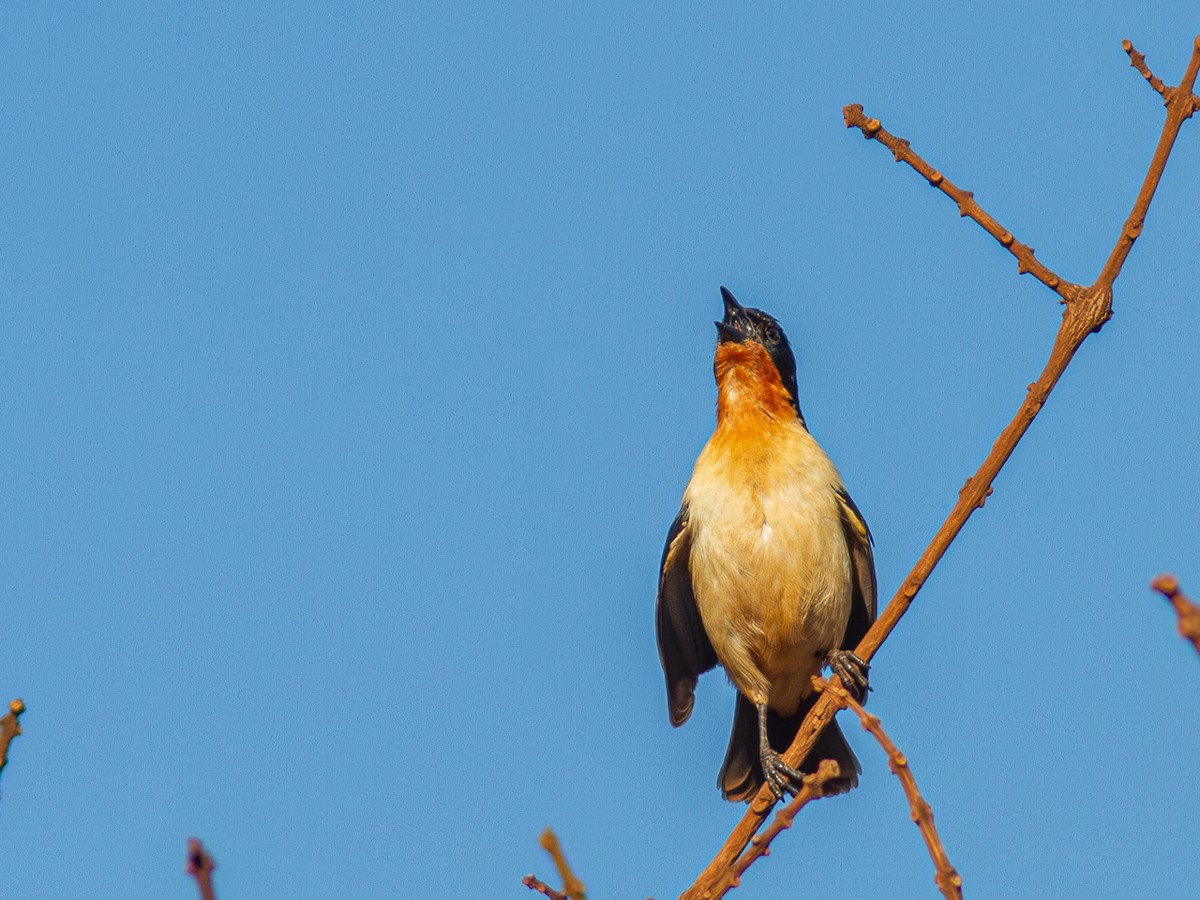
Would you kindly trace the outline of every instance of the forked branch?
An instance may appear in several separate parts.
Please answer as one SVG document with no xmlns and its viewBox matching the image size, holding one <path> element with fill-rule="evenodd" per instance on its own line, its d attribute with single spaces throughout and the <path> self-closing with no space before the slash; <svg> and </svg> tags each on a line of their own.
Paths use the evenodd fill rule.
<svg viewBox="0 0 1200 900">
<path fill-rule="evenodd" d="M 1113 285 L 1130 250 L 1141 231 L 1145 217 L 1182 123 L 1200 107 L 1193 90 L 1200 65 L 1200 36 L 1193 41 L 1192 56 L 1179 86 L 1162 90 L 1168 114 L 1141 189 L 1110 255 L 1095 282 L 1087 288 L 1068 283 L 1035 258 L 1032 250 L 980 208 L 969 192 L 957 187 L 914 152 L 907 141 L 889 134 L 876 119 L 866 117 L 858 104 L 843 109 L 847 127 L 859 127 L 865 138 L 878 140 L 954 201 L 962 215 L 972 218 L 1018 259 L 1019 271 L 1031 273 L 1060 297 L 1066 309 L 1047 362 L 1040 376 L 1029 387 L 1011 423 L 1004 429 L 976 473 L 966 481 L 951 512 L 900 587 L 854 652 L 869 661 L 898 623 L 937 564 L 975 510 L 982 507 L 996 477 L 1032 423 L 1083 341 L 1111 318 Z M 697 900 L 719 896 L 715 891 L 775 804 L 773 794 L 764 786 L 712 862 L 682 897 Z M 838 701 L 828 691 L 814 704 L 784 758 L 792 767 L 799 764 L 814 746 L 817 737 L 838 711 Z"/>
<path fill-rule="evenodd" d="M 563 890 L 559 891 L 551 887 L 531 873 L 521 880 L 525 886 L 555 900 L 586 900 L 585 885 L 574 873 L 567 861 L 557 837 L 551 829 L 547 828 L 539 838 L 539 843 L 551 857 L 564 884 Z"/>
<path fill-rule="evenodd" d="M 586 889 L 584 884 L 574 873 L 567 861 L 558 839 L 552 829 L 547 828 L 539 838 L 539 842 L 542 847 L 552 858 L 563 884 L 563 894 L 571 900 L 586 900 Z"/>
<path fill-rule="evenodd" d="M 838 778 L 840 774 L 839 766 L 834 760 L 822 760 L 816 772 L 803 777 L 801 788 L 777 814 L 770 824 L 750 841 L 750 845 L 734 864 L 726 871 L 712 896 L 717 899 L 740 885 L 742 875 L 756 859 L 768 855 L 771 842 L 783 831 L 791 827 L 797 814 L 809 803 L 824 796 L 826 782 Z"/>
<path fill-rule="evenodd" d="M 1163 595 L 1174 607 L 1178 616 L 1178 629 L 1180 634 L 1191 642 L 1200 654 L 1200 607 L 1181 592 L 1176 577 L 1165 574 L 1157 577 L 1151 583 L 1151 587 Z"/>
</svg>

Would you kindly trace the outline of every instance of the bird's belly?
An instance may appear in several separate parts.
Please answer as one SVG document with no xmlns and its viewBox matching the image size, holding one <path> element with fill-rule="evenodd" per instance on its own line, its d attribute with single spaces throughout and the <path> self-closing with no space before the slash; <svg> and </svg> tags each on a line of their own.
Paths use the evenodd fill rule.
<svg viewBox="0 0 1200 900">
<path fill-rule="evenodd" d="M 735 685 L 754 702 L 766 702 L 780 713 L 790 713 L 811 690 L 810 678 L 819 671 L 822 656 L 842 642 L 850 611 L 850 561 L 832 488 L 825 479 L 797 477 L 765 488 L 752 483 L 721 491 L 689 490 L 689 500 L 694 533 L 691 557 L 692 583 L 701 617 L 713 647 Z"/>
</svg>

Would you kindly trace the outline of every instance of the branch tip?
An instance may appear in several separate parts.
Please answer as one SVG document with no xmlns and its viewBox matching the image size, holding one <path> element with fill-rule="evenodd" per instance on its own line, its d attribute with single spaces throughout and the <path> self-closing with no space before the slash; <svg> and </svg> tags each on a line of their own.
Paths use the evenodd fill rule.
<svg viewBox="0 0 1200 900">
<path fill-rule="evenodd" d="M 187 842 L 187 863 L 184 871 L 196 880 L 200 900 L 215 900 L 215 893 L 212 883 L 212 873 L 216 866 L 214 859 L 208 852 L 198 838 L 190 837 Z"/>
<path fill-rule="evenodd" d="M 1163 594 L 1170 600 L 1179 593 L 1179 584 L 1177 578 L 1170 574 L 1161 574 L 1152 580 L 1151 588 Z"/>
<path fill-rule="evenodd" d="M 1122 43 L 1123 50 L 1130 56 L 1130 66 L 1138 70 L 1154 90 L 1168 100 L 1168 90 L 1162 81 L 1152 74 L 1145 62 L 1145 55 L 1137 51 L 1130 40 L 1124 39 Z"/>
<path fill-rule="evenodd" d="M 1151 588 L 1162 594 L 1174 608 L 1178 617 L 1178 630 L 1181 636 L 1190 641 L 1200 654 L 1200 606 L 1194 603 L 1182 593 L 1178 581 L 1175 576 L 1168 574 L 1161 574 L 1151 581 Z"/>
<path fill-rule="evenodd" d="M 843 107 L 843 115 L 846 128 L 857 127 L 863 132 L 864 139 L 871 139 L 881 127 L 881 122 L 877 119 L 865 117 L 863 105 L 855 103 Z"/>
<path fill-rule="evenodd" d="M 4 769 L 7 763 L 7 753 L 12 740 L 18 735 L 22 734 L 19 718 L 25 711 L 26 707 L 22 699 L 18 698 L 9 702 L 9 712 L 0 719 L 0 773 Z"/>
<path fill-rule="evenodd" d="M 530 889 L 542 894 L 554 900 L 569 900 L 567 894 L 555 890 L 531 873 L 522 878 L 522 884 Z"/>
</svg>

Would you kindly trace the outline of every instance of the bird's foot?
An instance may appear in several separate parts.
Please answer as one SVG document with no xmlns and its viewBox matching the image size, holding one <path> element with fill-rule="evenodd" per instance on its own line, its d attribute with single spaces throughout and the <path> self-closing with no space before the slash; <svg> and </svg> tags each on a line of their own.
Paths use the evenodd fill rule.
<svg viewBox="0 0 1200 900">
<path fill-rule="evenodd" d="M 837 675 L 847 690 L 860 702 L 865 699 L 867 692 L 873 689 L 869 686 L 868 673 L 871 665 L 851 651 L 838 649 L 828 653 L 827 661 L 833 673 Z"/>
<path fill-rule="evenodd" d="M 772 750 L 767 749 L 760 753 L 761 764 L 766 783 L 778 801 L 786 795 L 795 795 L 799 789 L 804 775 L 785 763 L 781 755 Z"/>
</svg>

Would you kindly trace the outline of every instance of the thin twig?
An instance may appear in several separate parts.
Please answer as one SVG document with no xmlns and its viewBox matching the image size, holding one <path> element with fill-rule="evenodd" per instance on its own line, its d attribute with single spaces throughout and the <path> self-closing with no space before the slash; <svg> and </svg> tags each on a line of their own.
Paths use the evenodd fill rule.
<svg viewBox="0 0 1200 900">
<path fill-rule="evenodd" d="M 1111 288 L 1134 242 L 1141 233 L 1146 213 L 1154 194 L 1182 123 L 1192 116 L 1200 104 L 1193 91 L 1200 65 L 1200 34 L 1194 39 L 1192 56 L 1180 84 L 1176 87 L 1166 89 L 1167 116 L 1146 177 L 1123 230 L 1097 282 L 1106 282 Z"/>
<path fill-rule="evenodd" d="M 187 863 L 185 871 L 196 879 L 200 900 L 215 900 L 215 894 L 212 882 L 212 873 L 216 866 L 215 862 L 198 838 L 188 838 L 187 847 Z"/>
<path fill-rule="evenodd" d="M 864 138 L 877 140 L 891 151 L 895 160 L 907 164 L 956 203 L 961 217 L 969 217 L 980 225 L 1017 259 L 1019 274 L 1029 273 L 1058 294 L 1065 303 L 1080 290 L 1079 286 L 1064 280 L 1037 259 L 1033 248 L 1016 240 L 1014 236 L 976 203 L 972 192 L 958 187 L 911 149 L 911 143 L 886 131 L 878 119 L 865 117 L 862 104 L 851 104 L 843 108 L 844 121 L 847 127 L 857 127 L 862 131 Z"/>
<path fill-rule="evenodd" d="M 18 698 L 11 701 L 9 705 L 9 712 L 0 719 L 0 773 L 7 763 L 7 755 L 10 744 L 14 737 L 22 733 L 19 720 L 20 715 L 25 711 L 25 706 L 22 700 Z"/>
<path fill-rule="evenodd" d="M 523 877 L 522 882 L 525 886 L 542 894 L 554 900 L 571 900 L 566 893 L 555 890 L 532 874 Z"/>
<path fill-rule="evenodd" d="M 584 884 L 573 872 L 567 861 L 557 837 L 548 826 L 539 839 L 539 843 L 551 857 L 557 869 L 564 886 L 562 891 L 572 900 L 586 900 L 586 889 Z"/>
<path fill-rule="evenodd" d="M 1180 635 L 1189 640 L 1200 654 L 1200 606 L 1193 602 L 1180 591 L 1177 579 L 1172 575 L 1164 574 L 1155 578 L 1150 584 L 1153 589 L 1164 595 L 1176 610 L 1178 617 L 1178 628 Z"/>
<path fill-rule="evenodd" d="M 1134 48 L 1130 40 L 1126 39 L 1122 41 L 1123 50 L 1130 56 L 1130 66 L 1137 69 L 1156 92 L 1165 97 L 1166 88 L 1163 82 L 1152 73 L 1145 62 L 1145 56 Z"/>
<path fill-rule="evenodd" d="M 1083 341 L 1112 317 L 1112 287 L 1140 230 L 1180 127 L 1196 108 L 1192 91 L 1200 64 L 1200 36 L 1193 43 L 1193 53 L 1182 81 L 1167 103 L 1167 118 L 1140 191 L 1113 250 L 1095 283 L 1086 289 L 1068 285 L 1029 254 L 1025 259 L 1003 236 L 1009 234 L 968 198 L 950 192 L 943 177 L 937 185 L 1018 259 L 1021 266 L 1061 296 L 1066 308 L 1048 360 L 1039 378 L 1027 387 L 1024 399 L 1010 424 L 1003 430 L 977 472 L 962 486 L 955 506 L 883 612 L 854 651 L 869 661 L 898 623 L 937 564 L 975 510 L 981 508 L 992 491 L 992 482 L 1032 423 Z M 695 900 L 714 897 L 713 890 L 759 828 L 776 801 L 764 785 L 715 857 L 682 897 Z M 796 767 L 812 749 L 819 734 L 833 718 L 839 708 L 832 695 L 825 694 L 814 704 L 784 757 L 789 764 Z M 852 105 L 844 110 L 848 127 L 858 126 L 869 139 L 885 133 L 876 120 L 863 118 L 863 129 Z M 904 144 L 903 158 L 925 177 L 935 171 Z"/>
<path fill-rule="evenodd" d="M 962 900 L 962 879 L 950 861 L 935 827 L 932 809 L 920 793 L 906 757 L 885 732 L 878 717 L 868 712 L 839 684 L 814 677 L 813 684 L 818 691 L 831 691 L 841 706 L 850 708 L 857 714 L 864 729 L 873 735 L 888 756 L 890 770 L 898 777 L 910 805 L 911 817 L 920 830 L 936 869 L 935 882 L 942 894 L 949 900 Z"/>
<path fill-rule="evenodd" d="M 810 802 L 825 795 L 825 783 L 840 776 L 840 770 L 835 760 L 822 760 L 815 773 L 804 776 L 801 787 L 764 830 L 750 841 L 749 845 L 732 866 L 725 871 L 712 896 L 717 899 L 740 885 L 742 875 L 757 858 L 769 855 L 769 846 L 776 836 L 792 826 L 799 811 Z"/>
</svg>

